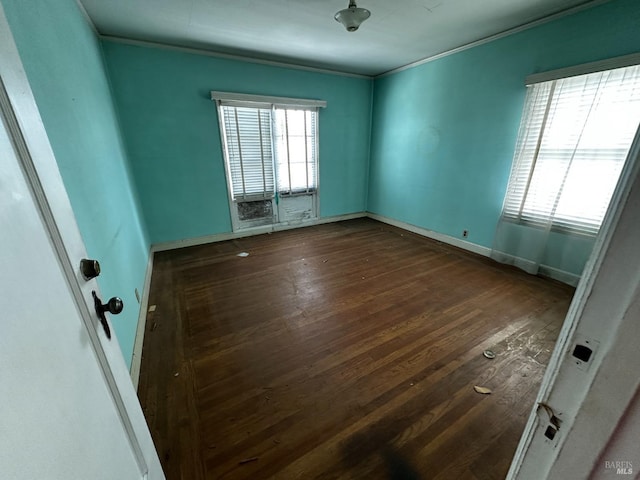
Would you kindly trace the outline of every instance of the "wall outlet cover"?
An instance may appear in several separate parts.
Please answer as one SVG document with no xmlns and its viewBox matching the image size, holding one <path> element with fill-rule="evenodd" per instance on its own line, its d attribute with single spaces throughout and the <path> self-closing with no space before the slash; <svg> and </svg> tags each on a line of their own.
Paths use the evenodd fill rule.
<svg viewBox="0 0 640 480">
<path fill-rule="evenodd" d="M 598 348 L 600 342 L 590 337 L 588 337 L 577 332 L 568 353 L 570 356 L 570 360 L 575 366 L 579 370 L 587 372 L 594 362 L 594 359 L 597 355 Z M 589 355 L 578 355 L 584 359 L 579 358 L 574 355 L 576 351 L 580 353 L 585 351 L 588 349 L 592 350 Z"/>
</svg>

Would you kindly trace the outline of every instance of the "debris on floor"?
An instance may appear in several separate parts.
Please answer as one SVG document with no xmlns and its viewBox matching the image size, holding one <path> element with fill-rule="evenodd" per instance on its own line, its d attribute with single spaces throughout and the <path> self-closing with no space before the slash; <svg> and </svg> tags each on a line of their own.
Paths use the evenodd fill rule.
<svg viewBox="0 0 640 480">
<path fill-rule="evenodd" d="M 494 351 L 487 349 L 489 350 L 485 350 L 483 353 L 484 356 L 489 359 L 494 359 L 496 356 L 495 352 L 492 352 Z"/>
<path fill-rule="evenodd" d="M 242 252 L 237 254 L 238 257 L 248 257 L 249 255 L 249 253 L 247 252 Z"/>
<path fill-rule="evenodd" d="M 486 387 L 478 386 L 474 386 L 474 390 L 478 393 L 483 394 L 491 394 L 492 392 L 492 390 Z"/>
<path fill-rule="evenodd" d="M 244 459 L 238 462 L 239 465 L 241 465 L 257 461 L 260 458 L 258 457 L 253 457 L 245 459 Z"/>
<path fill-rule="evenodd" d="M 149 312 L 154 312 L 156 309 L 156 305 L 151 305 L 150 307 L 149 305 L 148 312 L 151 313 Z"/>
</svg>

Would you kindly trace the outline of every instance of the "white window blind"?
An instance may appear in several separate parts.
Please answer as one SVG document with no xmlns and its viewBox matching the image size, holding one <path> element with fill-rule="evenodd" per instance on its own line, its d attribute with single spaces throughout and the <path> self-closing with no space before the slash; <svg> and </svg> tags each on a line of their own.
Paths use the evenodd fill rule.
<svg viewBox="0 0 640 480">
<path fill-rule="evenodd" d="M 504 205 L 504 216 L 518 221 L 545 224 L 551 221 L 553 227 L 564 228 L 583 233 L 592 234 L 598 232 L 640 121 L 640 66 L 634 66 L 536 84 L 528 87 L 523 116 L 519 132 L 513 166 Z"/>
<path fill-rule="evenodd" d="M 304 109 L 274 108 L 274 140 L 277 172 L 278 192 L 282 194 L 308 193 L 315 191 L 317 185 L 316 138 L 317 114 L 315 110 Z"/>
<path fill-rule="evenodd" d="M 248 200 L 273 198 L 274 193 L 273 156 L 271 134 L 271 109 L 241 107 L 221 105 L 220 109 L 223 118 L 224 138 L 233 200 Z"/>
<path fill-rule="evenodd" d="M 317 136 L 317 107 L 312 105 L 294 106 L 272 105 L 254 102 L 242 103 L 236 100 L 223 100 L 219 105 L 222 128 L 222 137 L 228 169 L 229 182 L 233 200 L 246 201 L 274 198 L 276 190 L 280 196 L 315 192 L 317 188 L 318 167 Z"/>
</svg>

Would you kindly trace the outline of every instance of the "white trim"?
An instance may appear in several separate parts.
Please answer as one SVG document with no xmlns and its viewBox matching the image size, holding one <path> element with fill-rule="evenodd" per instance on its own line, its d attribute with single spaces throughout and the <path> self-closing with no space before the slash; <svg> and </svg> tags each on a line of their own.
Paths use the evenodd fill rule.
<svg viewBox="0 0 640 480">
<path fill-rule="evenodd" d="M 190 47 L 184 47 L 161 43 L 107 35 L 98 35 L 101 40 L 130 45 L 161 49 L 184 53 L 245 62 L 264 65 L 307 71 L 324 74 L 355 78 L 368 79 L 374 79 L 372 75 L 359 74 L 323 68 L 307 66 L 278 61 L 261 59 L 253 57 L 223 53 L 214 51 Z"/>
<path fill-rule="evenodd" d="M 232 224 L 232 228 L 234 228 L 236 220 L 235 219 L 233 210 L 233 193 L 231 184 L 229 180 L 231 177 L 229 162 L 227 160 L 228 157 L 225 140 L 226 136 L 225 127 L 220 102 L 216 102 L 216 106 L 217 118 L 219 129 L 221 150 L 223 162 L 225 170 L 225 183 L 227 190 L 227 195 L 229 211 L 229 218 Z"/>
<path fill-rule="evenodd" d="M 584 3 L 504 31 L 416 61 L 407 64 L 378 74 L 367 75 L 354 73 L 326 68 L 314 67 L 279 61 L 262 59 L 248 56 L 218 52 L 199 48 L 179 46 L 162 43 L 117 36 L 98 34 L 99 38 L 104 41 L 160 49 L 211 57 L 293 69 L 346 77 L 366 79 L 375 79 L 396 73 L 478 46 L 491 42 L 534 27 L 610 2 L 612 0 L 592 0 Z"/>
<path fill-rule="evenodd" d="M 316 187 L 314 196 L 313 201 L 314 211 L 313 209 L 314 219 L 318 219 L 320 215 L 321 182 L 320 169 L 320 122 L 320 112 L 318 111 L 316 115 L 316 120 L 315 125 L 316 129 L 315 134 L 315 157 Z M 277 183 L 277 177 L 276 180 Z"/>
<path fill-rule="evenodd" d="M 96 36 L 97 38 L 100 35 L 93 21 L 86 10 L 84 6 L 80 0 L 76 0 L 76 3 L 82 15 Z"/>
<path fill-rule="evenodd" d="M 531 260 L 521 257 L 497 251 L 492 251 L 492 258 L 499 263 L 507 264 L 518 268 L 530 274 L 536 275 L 541 267 L 535 262 Z"/>
<path fill-rule="evenodd" d="M 308 195 L 312 197 L 312 205 L 311 212 L 314 216 L 304 222 L 317 219 L 319 210 L 319 129 L 318 108 L 326 106 L 326 102 L 317 100 L 267 96 L 211 91 L 211 99 L 216 103 L 222 150 L 224 159 L 230 217 L 233 231 L 245 230 L 255 227 L 263 227 L 267 218 L 251 220 L 240 220 L 238 213 L 238 205 L 245 201 L 251 201 L 246 195 L 241 198 L 234 198 L 234 184 L 231 173 L 231 160 L 229 156 L 227 141 L 227 118 L 222 108 L 249 107 L 269 110 L 271 144 L 275 142 L 275 131 L 276 125 L 275 108 L 302 107 L 315 118 L 314 149 L 315 191 L 295 195 Z M 273 196 L 269 198 L 263 198 L 269 195 L 254 195 L 256 200 L 270 201 L 272 206 L 272 217 L 268 225 L 277 225 L 288 224 L 291 220 L 284 219 L 282 205 L 289 202 L 290 195 L 281 196 L 279 189 L 278 162 L 275 147 L 272 145 L 271 157 L 272 161 L 269 167 L 273 172 Z M 264 151 L 262 157 L 263 175 L 265 172 Z M 236 129 L 238 128 L 236 117 Z M 235 158 L 234 163 L 239 159 Z"/>
<path fill-rule="evenodd" d="M 558 268 L 542 264 L 537 264 L 533 261 L 525 258 L 512 255 L 502 252 L 494 252 L 492 258 L 500 263 L 503 263 L 517 267 L 530 274 L 544 276 L 556 280 L 574 287 L 577 286 L 581 276 L 576 274 L 559 269 Z"/>
<path fill-rule="evenodd" d="M 546 277 L 554 279 L 571 286 L 576 287 L 580 280 L 581 276 L 576 274 L 545 265 L 539 265 L 539 274 Z"/>
<path fill-rule="evenodd" d="M 84 295 L 88 289 L 86 281 L 80 286 L 79 275 L 75 262 L 80 259 L 70 257 L 68 252 L 86 252 L 64 185 L 59 169 L 14 39 L 3 8 L 0 3 L 0 121 L 4 123 L 8 136 L 13 144 L 28 187 L 32 193 L 34 202 L 41 216 L 43 225 L 50 237 L 52 248 L 59 262 L 61 271 L 65 278 L 70 292 L 76 304 L 83 328 L 89 340 L 88 346 L 93 352 L 104 378 L 105 386 L 111 397 L 141 475 L 150 471 L 140 435 L 149 432 L 145 424 L 145 432 L 141 431 L 139 420 L 142 413 L 138 404 L 133 405 L 122 381 L 123 376 L 118 366 L 109 342 L 99 335 L 94 323 L 94 314 L 88 306 L 93 302 Z M 137 418 L 132 418 L 130 410 L 138 406 Z M 118 354 L 117 361 L 124 361 L 117 345 Z"/>
<path fill-rule="evenodd" d="M 269 108 L 272 106 L 297 107 L 325 108 L 328 102 L 321 100 L 292 98 L 288 97 L 268 96 L 248 94 L 228 92 L 211 91 L 211 100 L 216 100 L 228 104 L 233 103 L 263 105 Z"/>
<path fill-rule="evenodd" d="M 526 77 L 525 81 L 525 85 L 529 86 L 535 84 L 570 77 L 588 74 L 620 68 L 634 66 L 640 64 L 640 52 L 623 56 L 611 58 L 599 61 L 543 72 L 532 74 Z"/>
<path fill-rule="evenodd" d="M 631 195 L 634 182 L 640 174 L 640 128 L 630 150 L 630 151 L 599 233 L 578 285 L 564 323 L 541 384 L 537 397 L 536 402 L 547 402 L 552 393 L 557 379 L 564 364 L 565 354 L 570 347 L 586 305 L 594 290 L 594 286 L 603 268 L 613 238 L 619 225 L 623 210 Z M 540 423 L 535 407 L 531 412 L 517 448 L 506 478 L 515 480 L 518 476 L 524 462 L 531 453 L 532 445 Z M 608 317 L 604 328 L 609 332 L 615 331 L 616 325 L 612 325 L 612 318 Z M 570 424 L 565 428 L 571 428 Z M 578 403 L 582 402 L 581 398 Z"/>
<path fill-rule="evenodd" d="M 566 9 L 547 16 L 481 39 L 469 43 L 453 49 L 401 66 L 374 76 L 376 79 L 416 67 L 420 65 L 434 61 L 444 57 L 470 49 L 529 29 L 579 12 L 612 1 L 610 0 L 592 0 L 577 6 Z"/>
<path fill-rule="evenodd" d="M 366 212 L 357 212 L 359 213 L 346 214 L 328 217 L 323 217 L 297 223 L 269 225 L 251 228 L 235 232 L 228 232 L 181 240 L 158 243 L 151 246 L 152 253 L 169 250 L 213 243 L 279 231 L 305 227 L 348 220 L 367 216 Z"/>
<path fill-rule="evenodd" d="M 372 219 L 412 232 L 422 236 L 466 250 L 486 257 L 490 257 L 491 249 L 477 244 L 455 238 L 448 235 L 437 232 L 420 227 L 401 221 L 393 219 L 380 215 L 368 212 L 367 216 Z"/>
<path fill-rule="evenodd" d="M 140 371 L 146 323 L 149 298 L 150 287 L 153 269 L 153 263 L 154 255 L 151 250 L 148 256 L 148 262 L 146 270 L 141 301 L 138 321 L 130 371 L 130 374 L 134 388 L 137 392 L 139 381 Z"/>
<path fill-rule="evenodd" d="M 491 257 L 491 249 L 480 245 L 420 227 L 400 221 L 369 212 L 367 217 L 417 234 L 479 255 L 487 257 Z M 576 286 L 581 277 L 572 273 L 561 270 L 554 267 L 544 265 L 540 265 L 538 269 L 540 275 L 554 279 L 572 286 Z M 509 259 L 514 261 L 518 264 L 526 265 L 531 262 L 523 258 L 506 255 Z"/>
</svg>

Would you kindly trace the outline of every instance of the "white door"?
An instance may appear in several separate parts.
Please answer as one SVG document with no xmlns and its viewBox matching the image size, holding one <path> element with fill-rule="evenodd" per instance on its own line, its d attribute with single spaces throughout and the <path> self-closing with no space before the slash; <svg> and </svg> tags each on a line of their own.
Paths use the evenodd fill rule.
<svg viewBox="0 0 640 480">
<path fill-rule="evenodd" d="M 531 414 L 507 478 L 512 479 L 577 479 L 636 478 L 640 462 L 638 439 L 640 435 L 640 349 L 637 342 L 640 337 L 640 192 L 640 131 L 639 129 L 591 257 L 578 287 L 538 395 L 537 406 Z"/>
<path fill-rule="evenodd" d="M 96 280 L 84 281 L 79 272 L 79 261 L 86 253 L 48 141 L 3 12 L 0 7 L 0 294 L 2 309 L 0 320 L 0 475 L 3 480 L 26 479 L 68 480 L 83 479 L 99 480 L 160 479 L 164 478 L 149 432 L 115 337 L 108 340 L 93 308 L 92 290 L 99 291 Z"/>
</svg>

